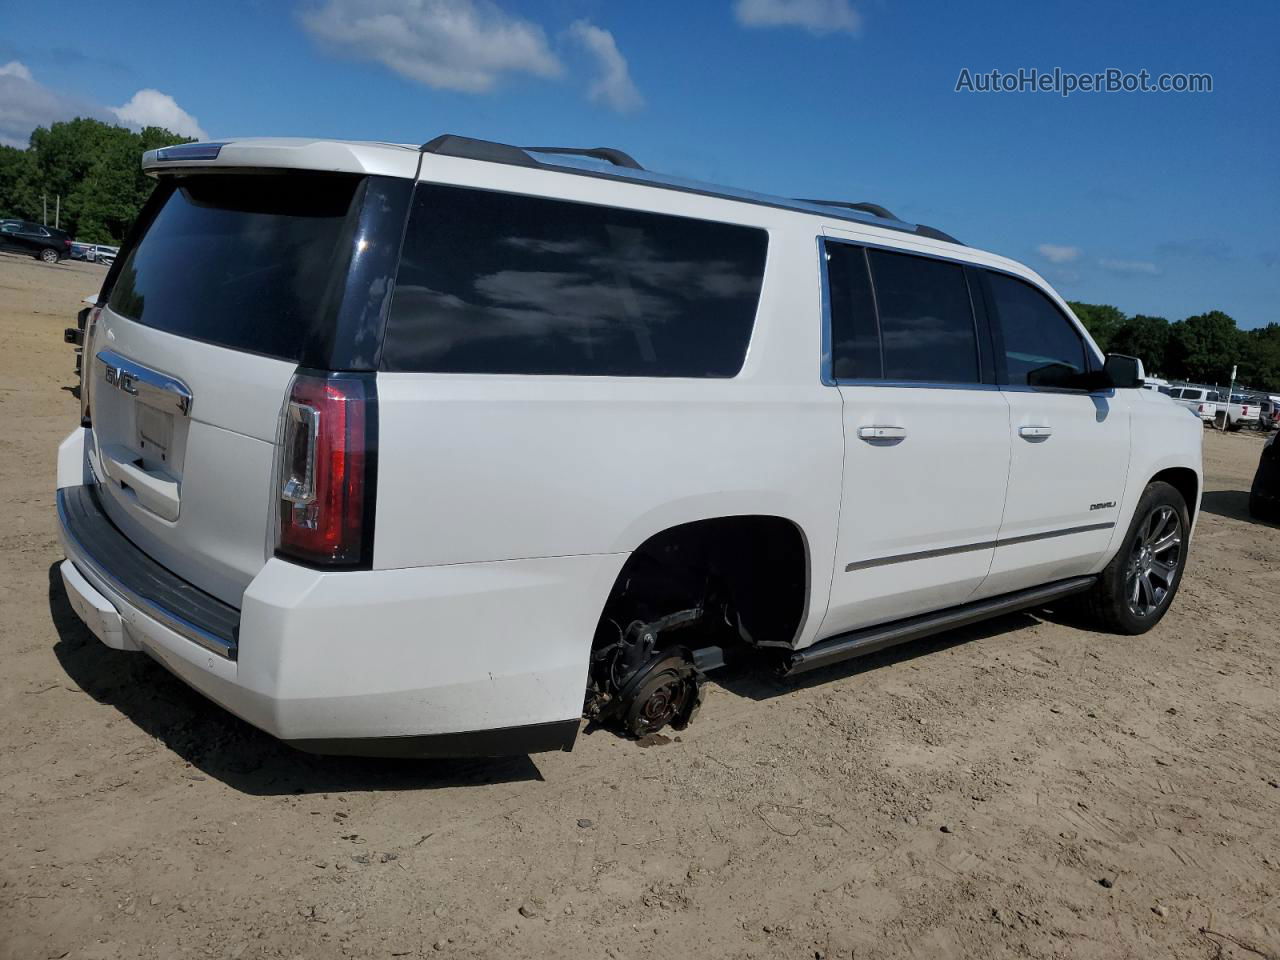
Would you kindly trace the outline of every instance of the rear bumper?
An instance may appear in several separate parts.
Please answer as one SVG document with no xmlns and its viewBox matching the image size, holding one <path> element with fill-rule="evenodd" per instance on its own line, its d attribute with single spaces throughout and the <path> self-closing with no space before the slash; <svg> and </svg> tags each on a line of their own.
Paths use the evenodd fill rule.
<svg viewBox="0 0 1280 960">
<path fill-rule="evenodd" d="M 144 651 L 198 691 L 265 732 L 311 752 L 411 756 L 511 755 L 573 746 L 586 685 L 590 643 L 603 602 L 626 556 L 619 554 L 550 558 L 405 569 L 324 573 L 270 558 L 243 596 L 233 627 L 208 620 L 210 598 L 152 563 L 122 536 L 108 549 L 84 534 L 87 521 L 65 507 L 60 510 L 64 581 L 72 605 L 96 636 L 115 649 Z M 235 644 L 220 652 L 192 632 L 212 633 L 214 627 L 230 631 Z M 59 505 L 93 503 L 88 491 L 73 485 L 59 490 Z M 143 583 L 136 568 L 147 569 L 153 580 Z"/>
</svg>

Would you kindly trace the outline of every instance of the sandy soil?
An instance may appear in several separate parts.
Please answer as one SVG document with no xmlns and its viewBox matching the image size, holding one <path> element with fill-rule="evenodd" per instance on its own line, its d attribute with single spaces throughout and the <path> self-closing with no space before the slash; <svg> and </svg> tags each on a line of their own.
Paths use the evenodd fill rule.
<svg viewBox="0 0 1280 960">
<path fill-rule="evenodd" d="M 521 957 L 1280 957 L 1280 548 L 1277 529 L 1250 522 L 1244 504 L 1261 439 L 1249 434 L 1207 436 L 1205 506 L 1181 594 L 1164 623 L 1146 636 L 1126 640 L 1027 615 L 1013 616 L 784 685 L 739 673 L 711 683 L 700 718 L 678 741 L 646 749 L 603 733 L 581 738 L 575 752 L 496 762 L 401 763 L 313 758 L 281 746 L 194 694 L 143 656 L 106 650 L 76 621 L 60 586 L 53 502 L 55 445 L 76 423 L 71 350 L 60 342 L 82 296 L 95 291 L 104 269 L 80 263 L 50 267 L 0 255 L 0 493 L 5 521 L 0 536 L 0 958 Z"/>
</svg>

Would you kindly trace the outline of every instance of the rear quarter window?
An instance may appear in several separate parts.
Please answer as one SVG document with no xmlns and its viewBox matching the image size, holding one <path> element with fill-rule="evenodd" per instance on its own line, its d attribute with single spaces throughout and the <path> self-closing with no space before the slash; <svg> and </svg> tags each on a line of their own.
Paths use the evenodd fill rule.
<svg viewBox="0 0 1280 960">
<path fill-rule="evenodd" d="M 753 328 L 765 266 L 768 233 L 761 229 L 648 212 L 432 184 L 419 184 L 414 197 L 383 349 L 382 368 L 391 371 L 651 377 L 733 377 L 742 368 Z"/>
</svg>

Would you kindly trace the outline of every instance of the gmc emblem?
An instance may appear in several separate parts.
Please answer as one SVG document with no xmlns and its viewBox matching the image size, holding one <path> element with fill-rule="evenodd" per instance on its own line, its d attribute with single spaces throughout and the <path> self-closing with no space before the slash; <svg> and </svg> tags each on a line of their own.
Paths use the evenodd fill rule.
<svg viewBox="0 0 1280 960">
<path fill-rule="evenodd" d="M 109 365 L 105 365 L 104 374 L 107 383 L 131 395 L 136 396 L 138 392 L 134 376 L 123 369 Z"/>
</svg>

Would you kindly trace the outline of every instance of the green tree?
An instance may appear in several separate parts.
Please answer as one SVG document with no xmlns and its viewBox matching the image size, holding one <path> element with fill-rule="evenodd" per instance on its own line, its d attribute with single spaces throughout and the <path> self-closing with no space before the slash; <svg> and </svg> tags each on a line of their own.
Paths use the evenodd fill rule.
<svg viewBox="0 0 1280 960">
<path fill-rule="evenodd" d="M 1238 329 L 1233 318 L 1221 311 L 1216 310 L 1194 316 L 1170 325 L 1165 368 L 1169 375 L 1199 382 L 1224 383 L 1229 379 L 1232 365 L 1240 362 L 1247 340 Z"/>
<path fill-rule="evenodd" d="M 56 198 L 61 198 L 61 226 L 77 239 L 87 242 L 119 243 L 155 183 L 141 172 L 140 161 L 143 151 L 190 140 L 154 126 L 138 132 L 85 117 L 33 130 L 29 149 L 0 148 L 0 214 L 39 220 L 42 214 L 42 196 L 49 199 L 49 215 L 52 219 Z"/>
<path fill-rule="evenodd" d="M 0 145 L 0 215 L 28 219 L 40 216 L 40 196 L 35 184 L 38 178 L 34 161 L 34 154 L 28 150 Z"/>
<path fill-rule="evenodd" d="M 1242 351 L 1240 376 L 1242 380 L 1253 388 L 1275 393 L 1280 392 L 1280 323 L 1273 322 L 1264 327 L 1252 329 L 1243 334 L 1245 345 Z"/>
<path fill-rule="evenodd" d="M 1112 336 L 1108 349 L 1113 352 L 1141 358 L 1147 372 L 1159 376 L 1163 369 L 1169 337 L 1170 326 L 1166 318 L 1139 314 L 1127 319 L 1117 328 Z"/>
<path fill-rule="evenodd" d="M 1085 326 L 1101 350 L 1109 351 L 1112 337 L 1127 318 L 1122 311 L 1112 305 L 1100 305 L 1069 301 L 1069 306 Z"/>
</svg>

